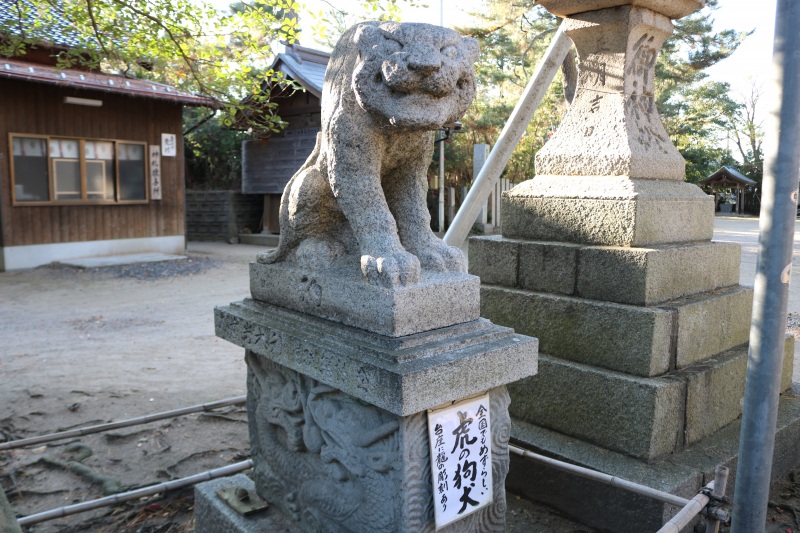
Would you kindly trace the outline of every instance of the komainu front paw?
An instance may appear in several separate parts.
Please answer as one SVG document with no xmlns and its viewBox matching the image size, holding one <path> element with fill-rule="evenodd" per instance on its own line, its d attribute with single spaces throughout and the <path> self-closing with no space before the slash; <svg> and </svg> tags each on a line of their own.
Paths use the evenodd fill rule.
<svg viewBox="0 0 800 533">
<path fill-rule="evenodd" d="M 466 259 L 463 253 L 459 248 L 448 245 L 438 239 L 419 251 L 418 256 L 423 267 L 428 270 L 443 272 L 467 272 L 467 266 Z"/>
<path fill-rule="evenodd" d="M 361 269 L 368 282 L 372 284 L 389 288 L 417 283 L 419 281 L 421 268 L 419 259 L 411 253 L 399 251 L 380 257 L 376 257 L 369 255 L 361 255 Z"/>
</svg>

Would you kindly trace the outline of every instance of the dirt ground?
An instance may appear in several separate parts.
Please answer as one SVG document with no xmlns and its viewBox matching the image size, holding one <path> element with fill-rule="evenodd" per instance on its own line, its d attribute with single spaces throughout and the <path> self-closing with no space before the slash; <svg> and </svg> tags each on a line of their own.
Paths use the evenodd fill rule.
<svg viewBox="0 0 800 533">
<path fill-rule="evenodd" d="M 0 273 L 0 377 L 0 442 L 128 418 L 244 395 L 246 372 L 241 349 L 214 336 L 212 308 L 248 297 L 248 264 L 260 249 L 250 246 L 215 243 L 191 243 L 185 260 L 90 269 L 53 265 L 25 271 Z M 35 447 L 0 452 L 0 482 L 14 510 L 22 516 L 209 470 L 246 459 L 249 449 L 245 409 L 240 404 L 210 413 L 189 415 Z M 37 533 L 120 532 L 157 533 L 194 531 L 191 489 L 41 523 L 28 529 Z M 566 533 L 594 532 L 548 509 L 509 494 L 508 532 Z M 791 478 L 771 508 L 769 532 L 800 532 L 800 486 Z M 800 315 L 793 315 L 795 333 Z"/>
</svg>

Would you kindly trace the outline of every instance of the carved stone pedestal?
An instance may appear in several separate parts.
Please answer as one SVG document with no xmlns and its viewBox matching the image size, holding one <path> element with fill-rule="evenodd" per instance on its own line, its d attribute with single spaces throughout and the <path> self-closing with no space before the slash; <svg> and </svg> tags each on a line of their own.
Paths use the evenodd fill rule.
<svg viewBox="0 0 800 533">
<path fill-rule="evenodd" d="M 427 410 L 453 401 L 489 392 L 489 404 L 494 502 L 441 531 L 505 531 L 505 478 L 508 468 L 509 402 L 505 384 L 536 373 L 537 341 L 481 319 L 403 337 L 391 337 L 347 326 L 254 300 L 247 300 L 216 310 L 217 335 L 245 348 L 248 368 L 248 411 L 256 491 L 282 514 L 284 521 L 300 531 L 391 531 L 418 532 L 434 530 L 434 485 L 431 470 Z M 442 482 L 453 483 L 454 465 Z M 466 502 L 453 501 L 453 505 L 469 510 Z"/>
<path fill-rule="evenodd" d="M 580 60 L 578 90 L 569 112 L 553 137 L 536 156 L 537 175 L 504 195 L 502 237 L 473 238 L 470 243 L 470 272 L 481 277 L 481 316 L 541 339 L 540 373 L 509 386 L 514 424 L 512 438 L 523 446 L 557 458 L 689 498 L 713 478 L 717 464 L 734 468 L 748 351 L 752 289 L 738 285 L 740 250 L 737 244 L 713 242 L 713 201 L 697 187 L 684 181 L 684 162 L 663 128 L 654 101 L 654 68 L 660 47 L 672 30 L 670 19 L 685 16 L 703 5 L 698 0 L 542 0 L 542 6 L 565 18 L 565 33 L 574 40 Z M 625 533 L 658 530 L 677 509 L 531 462 L 514 459 L 508 482 L 511 488 L 601 530 Z M 784 402 L 777 448 L 785 448 L 800 431 L 800 412 Z M 793 338 L 786 337 L 782 392 L 791 387 Z M 775 462 L 777 476 L 796 461 L 797 453 Z"/>
</svg>

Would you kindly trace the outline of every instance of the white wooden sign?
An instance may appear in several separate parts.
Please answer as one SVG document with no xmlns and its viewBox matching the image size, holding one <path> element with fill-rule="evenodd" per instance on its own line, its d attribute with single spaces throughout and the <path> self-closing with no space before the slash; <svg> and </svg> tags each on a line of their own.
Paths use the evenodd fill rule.
<svg viewBox="0 0 800 533">
<path fill-rule="evenodd" d="M 491 435 L 488 394 L 459 401 L 447 407 L 428 411 L 429 440 L 431 449 L 431 466 L 436 529 L 439 529 L 470 514 L 491 503 L 493 499 L 491 444 Z"/>
<path fill-rule="evenodd" d="M 150 192 L 150 200 L 161 200 L 162 198 L 161 156 L 160 153 L 160 147 L 157 145 L 149 145 L 149 152 L 150 180 L 151 183 Z"/>
<path fill-rule="evenodd" d="M 174 157 L 177 153 L 176 138 L 176 134 L 170 134 L 162 133 L 162 144 L 161 149 L 164 157 Z"/>
</svg>

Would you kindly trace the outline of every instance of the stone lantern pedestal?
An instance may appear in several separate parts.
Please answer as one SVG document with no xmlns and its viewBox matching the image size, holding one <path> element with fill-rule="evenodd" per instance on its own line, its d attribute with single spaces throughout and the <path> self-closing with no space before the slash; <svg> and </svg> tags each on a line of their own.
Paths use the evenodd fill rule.
<svg viewBox="0 0 800 533">
<path fill-rule="evenodd" d="M 684 180 L 684 162 L 663 127 L 654 102 L 654 69 L 658 52 L 673 28 L 670 19 L 684 16 L 702 7 L 702 1 L 622 0 L 543 0 L 541 5 L 565 19 L 565 33 L 574 41 L 580 58 L 577 95 L 557 132 L 536 156 L 537 177 L 516 186 L 503 197 L 503 235 L 470 240 L 470 272 L 482 277 L 481 316 L 540 339 L 540 370 L 537 375 L 510 386 L 513 437 L 528 448 L 688 498 L 712 478 L 716 464 L 734 466 L 746 366 L 753 289 L 739 285 L 739 245 L 712 241 L 714 209 L 712 198 Z M 634 532 L 657 530 L 676 509 L 515 458 L 509 478 L 511 487 L 603 530 Z M 783 390 L 791 388 L 793 338 L 786 337 Z M 786 436 L 798 427 L 786 421 Z M 786 468 L 790 461 L 776 461 L 776 468 Z"/>
</svg>

